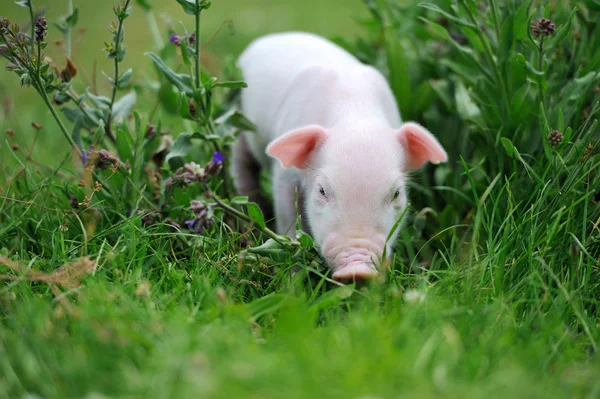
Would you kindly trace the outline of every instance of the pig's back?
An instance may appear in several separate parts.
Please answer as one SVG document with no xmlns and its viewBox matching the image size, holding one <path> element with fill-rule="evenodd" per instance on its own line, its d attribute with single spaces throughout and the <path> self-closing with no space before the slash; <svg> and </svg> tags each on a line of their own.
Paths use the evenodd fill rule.
<svg viewBox="0 0 600 399">
<path fill-rule="evenodd" d="M 242 91 L 242 110 L 257 126 L 261 133 L 259 137 L 254 137 L 250 144 L 256 156 L 266 161 L 264 149 L 269 141 L 284 133 L 286 123 L 294 123 L 287 118 L 283 123 L 281 115 L 286 115 L 291 107 L 295 108 L 294 115 L 300 124 L 304 113 L 307 117 L 314 112 L 310 108 L 315 107 L 305 102 L 313 94 L 314 87 L 322 87 L 324 83 L 335 78 L 326 74 L 327 70 L 339 72 L 347 71 L 363 66 L 357 59 L 340 47 L 314 34 L 299 32 L 268 34 L 251 43 L 239 58 L 238 64 L 242 71 L 244 80 L 248 83 L 248 87 Z M 290 104 L 290 97 L 296 100 L 302 107 Z"/>
</svg>

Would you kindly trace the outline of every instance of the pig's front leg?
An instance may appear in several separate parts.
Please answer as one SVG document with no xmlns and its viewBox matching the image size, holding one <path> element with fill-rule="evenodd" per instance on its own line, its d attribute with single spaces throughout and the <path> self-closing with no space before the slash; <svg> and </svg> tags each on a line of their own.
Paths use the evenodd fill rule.
<svg viewBox="0 0 600 399">
<path fill-rule="evenodd" d="M 294 237 L 296 229 L 296 188 L 298 188 L 299 196 L 299 208 L 301 209 L 300 181 L 296 172 L 291 169 L 284 169 L 276 164 L 273 169 L 272 184 L 276 225 L 276 230 L 278 234 Z"/>
</svg>

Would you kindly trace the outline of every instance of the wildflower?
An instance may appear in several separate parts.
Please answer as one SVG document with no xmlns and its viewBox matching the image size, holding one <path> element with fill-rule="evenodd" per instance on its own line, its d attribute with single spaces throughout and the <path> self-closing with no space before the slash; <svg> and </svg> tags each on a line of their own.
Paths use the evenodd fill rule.
<svg viewBox="0 0 600 399">
<path fill-rule="evenodd" d="M 19 149 L 19 145 L 15 143 L 13 145 L 12 143 L 11 149 L 12 147 L 13 151 L 18 151 Z"/>
<path fill-rule="evenodd" d="M 212 224 L 212 220 L 209 218 L 207 206 L 199 201 L 193 200 L 190 205 L 190 208 L 194 214 L 194 218 L 185 222 L 186 226 L 197 234 L 201 232 L 204 228 L 208 227 Z"/>
<path fill-rule="evenodd" d="M 32 122 L 32 127 L 38 131 L 40 131 L 43 127 L 44 126 L 40 124 L 35 122 Z"/>
<path fill-rule="evenodd" d="M 5 134 L 11 137 L 14 137 L 14 130 L 10 129 L 7 129 L 5 132 Z"/>
<path fill-rule="evenodd" d="M 193 162 L 184 164 L 183 168 L 176 169 L 175 175 L 165 181 L 165 187 L 168 191 L 173 185 L 181 187 L 187 186 L 195 182 L 203 182 L 206 176 L 205 169 L 199 165 Z"/>
<path fill-rule="evenodd" d="M 550 145 L 554 147 L 559 145 L 565 137 L 557 130 L 553 130 L 549 135 L 547 139 Z"/>
<path fill-rule="evenodd" d="M 534 37 L 549 36 L 556 31 L 556 26 L 550 19 L 542 18 L 531 24 L 531 31 Z"/>
<path fill-rule="evenodd" d="M 99 169 L 106 169 L 110 167 L 115 168 L 119 166 L 126 168 L 126 166 L 123 162 L 119 160 L 117 156 L 110 153 L 106 150 L 102 150 L 98 151 L 99 158 L 96 165 Z"/>
<path fill-rule="evenodd" d="M 225 159 L 225 156 L 219 151 L 218 151 L 213 154 L 211 160 L 206 167 L 207 176 L 208 175 L 214 175 L 218 174 L 221 170 L 222 169 L 222 165 Z"/>
<path fill-rule="evenodd" d="M 42 17 L 38 17 L 35 24 L 35 36 L 37 41 L 39 42 L 43 42 L 47 33 L 47 22 L 46 18 Z"/>
<path fill-rule="evenodd" d="M 188 39 L 190 46 L 194 46 L 195 44 L 196 37 L 195 35 L 195 31 L 188 36 Z"/>
<path fill-rule="evenodd" d="M 181 36 L 180 36 L 176 34 L 172 34 L 170 37 L 170 43 L 171 43 L 178 47 L 181 46 L 182 40 Z"/>
<path fill-rule="evenodd" d="M 225 157 L 220 151 L 213 153 L 212 161 L 216 163 L 221 163 L 225 161 L 226 158 Z"/>
<path fill-rule="evenodd" d="M 157 131 L 154 125 L 150 124 L 148 124 L 146 132 L 146 138 L 152 138 L 155 134 L 156 136 Z"/>
</svg>

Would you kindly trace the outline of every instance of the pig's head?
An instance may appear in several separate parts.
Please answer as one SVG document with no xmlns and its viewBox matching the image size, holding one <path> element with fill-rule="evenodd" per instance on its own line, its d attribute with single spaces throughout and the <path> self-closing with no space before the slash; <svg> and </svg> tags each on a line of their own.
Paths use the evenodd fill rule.
<svg viewBox="0 0 600 399">
<path fill-rule="evenodd" d="M 267 149 L 268 154 L 278 159 L 284 168 L 296 167 L 301 173 L 307 221 L 314 240 L 333 272 L 333 278 L 339 280 L 368 278 L 377 275 L 377 271 L 385 246 L 387 255 L 392 254 L 392 247 L 400 228 L 393 229 L 407 207 L 407 174 L 428 162 L 438 163 L 447 161 L 447 154 L 432 134 L 418 124 L 406 123 L 396 130 L 372 122 L 347 126 L 337 126 L 330 129 L 312 125 L 288 133 L 270 143 Z"/>
</svg>

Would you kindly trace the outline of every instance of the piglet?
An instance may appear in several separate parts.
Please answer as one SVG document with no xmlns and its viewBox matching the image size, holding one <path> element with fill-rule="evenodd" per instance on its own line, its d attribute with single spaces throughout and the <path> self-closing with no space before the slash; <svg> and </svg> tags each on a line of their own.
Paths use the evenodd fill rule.
<svg viewBox="0 0 600 399">
<path fill-rule="evenodd" d="M 259 190 L 260 170 L 266 168 L 271 171 L 277 233 L 290 235 L 296 231 L 296 186 L 301 198 L 301 218 L 333 273 L 332 277 L 339 281 L 370 278 L 377 275 L 384 247 L 390 256 L 399 228 L 386 240 L 407 205 L 407 174 L 429 162 L 436 164 L 447 160 L 446 152 L 433 135 L 417 123 L 402 123 L 394 96 L 383 75 L 373 67 L 363 64 L 345 50 L 321 37 L 309 33 L 292 32 L 267 35 L 254 41 L 240 56 L 238 63 L 248 87 L 242 91 L 241 110 L 257 127 L 258 133 L 243 132 L 233 149 L 233 176 L 237 191 L 266 208 L 267 202 Z"/>
</svg>

